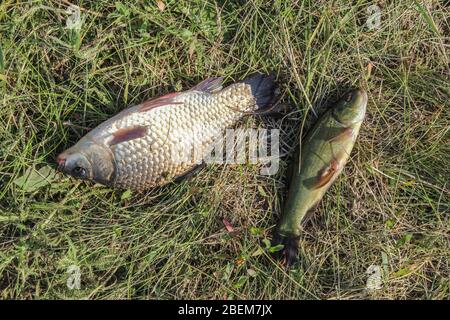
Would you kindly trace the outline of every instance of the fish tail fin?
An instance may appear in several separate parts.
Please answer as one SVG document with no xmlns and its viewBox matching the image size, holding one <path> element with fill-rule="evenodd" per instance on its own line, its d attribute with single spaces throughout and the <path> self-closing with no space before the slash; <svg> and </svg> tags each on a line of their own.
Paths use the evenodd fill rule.
<svg viewBox="0 0 450 320">
<path fill-rule="evenodd" d="M 288 236 L 282 235 L 277 232 L 275 236 L 275 244 L 281 244 L 284 246 L 282 250 L 277 252 L 277 259 L 283 259 L 284 264 L 286 269 L 290 269 L 298 260 L 298 247 L 299 237 L 295 236 Z"/>
<path fill-rule="evenodd" d="M 256 102 L 256 112 L 264 112 L 270 109 L 275 101 L 276 96 L 276 92 L 275 75 L 272 73 L 269 74 L 255 73 L 244 79 L 242 82 L 249 85 L 251 89 L 251 92 Z"/>
</svg>

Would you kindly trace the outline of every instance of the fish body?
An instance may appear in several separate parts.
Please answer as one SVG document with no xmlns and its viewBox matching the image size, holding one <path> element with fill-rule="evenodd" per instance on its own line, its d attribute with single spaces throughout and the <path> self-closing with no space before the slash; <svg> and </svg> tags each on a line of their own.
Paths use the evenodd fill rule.
<svg viewBox="0 0 450 320">
<path fill-rule="evenodd" d="M 299 154 L 293 166 L 294 171 L 292 177 L 283 213 L 277 229 L 277 238 L 276 242 L 284 244 L 285 261 L 288 266 L 293 264 L 297 259 L 297 253 L 298 239 L 301 233 L 301 224 L 305 216 L 316 207 L 326 192 L 341 172 L 351 153 L 365 115 L 367 100 L 367 94 L 361 90 L 355 90 L 349 92 L 342 98 L 316 122 L 303 141 L 299 150 Z"/>
<path fill-rule="evenodd" d="M 222 78 L 208 78 L 193 88 L 184 92 L 172 93 L 142 103 L 124 110 L 101 124 L 87 134 L 72 147 L 60 154 L 57 159 L 59 169 L 77 178 L 95 181 L 113 187 L 141 190 L 165 184 L 193 170 L 201 161 L 206 152 L 227 127 L 232 126 L 246 114 L 263 109 L 273 102 L 275 86 L 271 75 L 256 74 L 222 89 Z"/>
</svg>

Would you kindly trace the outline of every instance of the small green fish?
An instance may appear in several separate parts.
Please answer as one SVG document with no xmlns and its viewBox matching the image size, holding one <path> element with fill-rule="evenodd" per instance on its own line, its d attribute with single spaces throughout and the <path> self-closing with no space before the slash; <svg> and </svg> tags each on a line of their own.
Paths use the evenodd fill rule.
<svg viewBox="0 0 450 320">
<path fill-rule="evenodd" d="M 277 229 L 276 242 L 284 245 L 284 257 L 287 268 L 296 262 L 298 253 L 298 242 L 301 231 L 301 223 L 307 213 L 315 209 L 325 193 L 335 180 L 343 168 L 349 157 L 365 115 L 367 100 L 367 93 L 362 90 L 353 90 L 344 95 L 335 105 L 322 116 L 310 131 L 301 145 L 300 155 L 294 164 L 294 170 L 284 210 Z"/>
</svg>

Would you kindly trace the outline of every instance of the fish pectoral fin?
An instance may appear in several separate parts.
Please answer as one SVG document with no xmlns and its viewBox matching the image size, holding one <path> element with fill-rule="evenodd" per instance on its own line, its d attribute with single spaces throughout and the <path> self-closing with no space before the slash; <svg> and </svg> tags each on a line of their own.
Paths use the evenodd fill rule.
<svg viewBox="0 0 450 320">
<path fill-rule="evenodd" d="M 347 128 L 345 128 L 340 132 L 336 135 L 332 137 L 328 140 L 328 142 L 332 142 L 341 141 L 345 139 L 351 138 L 353 135 L 353 128 L 349 127 Z"/>
<path fill-rule="evenodd" d="M 143 112 L 148 111 L 155 108 L 167 105 L 173 105 L 182 104 L 184 103 L 180 101 L 176 101 L 175 98 L 180 94 L 178 93 L 170 93 L 163 96 L 151 99 L 144 102 L 140 105 L 139 112 Z"/>
<path fill-rule="evenodd" d="M 333 159 L 329 166 L 328 166 L 323 170 L 321 172 L 318 176 L 316 181 L 313 186 L 313 189 L 317 189 L 322 187 L 328 184 L 335 175 L 336 174 L 339 167 L 339 164 L 337 160 Z"/>
<path fill-rule="evenodd" d="M 146 135 L 148 128 L 147 126 L 133 126 L 135 127 L 123 128 L 119 129 L 112 134 L 113 138 L 109 141 L 109 145 L 112 146 L 123 142 L 128 141 L 135 139 L 140 138 Z"/>
<path fill-rule="evenodd" d="M 202 81 L 193 87 L 191 90 L 204 92 L 213 93 L 220 91 L 223 87 L 222 83 L 223 81 L 223 77 L 211 77 Z"/>
</svg>

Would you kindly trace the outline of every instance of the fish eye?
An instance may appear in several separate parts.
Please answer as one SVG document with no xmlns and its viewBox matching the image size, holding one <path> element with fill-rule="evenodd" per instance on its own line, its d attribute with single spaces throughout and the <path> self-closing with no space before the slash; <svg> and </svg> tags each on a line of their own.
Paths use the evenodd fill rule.
<svg viewBox="0 0 450 320">
<path fill-rule="evenodd" d="M 75 177 L 80 178 L 86 178 L 86 170 L 84 168 L 80 167 L 75 167 L 74 169 L 73 167 L 72 173 Z"/>
<path fill-rule="evenodd" d="M 352 92 L 350 92 L 346 94 L 345 99 L 346 102 L 350 102 L 352 100 L 353 96 Z"/>
</svg>

